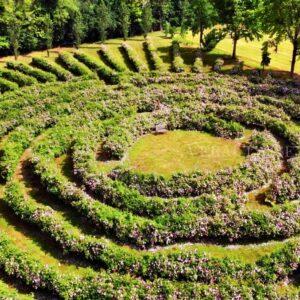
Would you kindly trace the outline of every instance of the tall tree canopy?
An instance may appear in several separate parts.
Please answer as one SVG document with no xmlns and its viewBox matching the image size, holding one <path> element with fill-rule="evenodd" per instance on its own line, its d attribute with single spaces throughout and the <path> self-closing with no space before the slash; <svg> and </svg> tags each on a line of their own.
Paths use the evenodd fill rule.
<svg viewBox="0 0 300 300">
<path fill-rule="evenodd" d="M 218 20 L 217 18 L 218 16 L 216 8 L 210 0 L 194 0 L 190 1 L 190 11 L 191 23 L 191 27 L 193 34 L 198 34 L 199 32 L 200 38 L 200 47 L 203 46 L 204 42 L 204 31 L 209 28 L 210 28 L 215 24 L 216 24 Z"/>
<path fill-rule="evenodd" d="M 297 56 L 300 55 L 300 0 L 263 0 L 261 12 L 263 28 L 265 32 L 271 35 L 275 39 L 277 43 L 281 42 L 283 40 L 288 39 L 292 43 L 293 47 L 292 57 L 291 64 L 291 69 L 290 71 L 292 76 L 294 75 Z"/>
<path fill-rule="evenodd" d="M 260 30 L 260 21 L 257 16 L 258 14 L 259 0 L 226 0 L 222 1 L 214 0 L 215 4 L 218 9 L 219 14 L 220 18 L 219 20 L 222 25 L 224 25 L 224 31 L 232 38 L 233 44 L 232 58 L 236 59 L 237 55 L 237 44 L 239 40 L 243 38 L 251 40 L 261 37 Z"/>
</svg>

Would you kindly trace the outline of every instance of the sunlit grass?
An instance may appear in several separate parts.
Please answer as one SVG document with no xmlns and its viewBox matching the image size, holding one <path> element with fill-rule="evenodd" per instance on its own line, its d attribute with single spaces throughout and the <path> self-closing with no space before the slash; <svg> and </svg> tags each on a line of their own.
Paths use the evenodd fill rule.
<svg viewBox="0 0 300 300">
<path fill-rule="evenodd" d="M 206 133 L 194 131 L 171 131 L 161 135 L 149 134 L 139 139 L 130 150 L 125 164 L 136 171 L 144 173 L 151 173 L 160 175 L 169 176 L 175 173 L 189 173 L 194 171 L 213 172 L 229 167 L 235 166 L 243 162 L 245 158 L 240 147 L 243 140 L 234 140 L 215 137 Z"/>
</svg>

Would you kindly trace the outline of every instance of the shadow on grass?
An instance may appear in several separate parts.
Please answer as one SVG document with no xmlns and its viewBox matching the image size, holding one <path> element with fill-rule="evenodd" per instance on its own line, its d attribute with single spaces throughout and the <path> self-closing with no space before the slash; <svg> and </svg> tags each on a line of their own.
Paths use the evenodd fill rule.
<svg viewBox="0 0 300 300">
<path fill-rule="evenodd" d="M 157 51 L 159 54 L 164 63 L 169 64 L 171 64 L 172 63 L 170 54 L 171 50 L 171 47 L 169 46 L 165 47 L 159 47 L 158 46 Z"/>
<path fill-rule="evenodd" d="M 119 48 L 118 46 L 118 49 L 120 52 L 122 56 L 126 66 L 129 70 L 133 72 L 137 72 L 137 71 L 131 62 L 125 50 L 120 46 Z"/>
<path fill-rule="evenodd" d="M 180 47 L 181 56 L 183 60 L 185 65 L 193 66 L 196 56 L 197 48 L 189 47 Z"/>
<path fill-rule="evenodd" d="M 147 48 L 146 43 L 143 43 L 143 49 L 145 53 L 146 60 L 149 68 L 149 70 L 154 71 L 155 69 L 155 67 L 151 59 L 151 57 L 150 53 Z"/>
</svg>

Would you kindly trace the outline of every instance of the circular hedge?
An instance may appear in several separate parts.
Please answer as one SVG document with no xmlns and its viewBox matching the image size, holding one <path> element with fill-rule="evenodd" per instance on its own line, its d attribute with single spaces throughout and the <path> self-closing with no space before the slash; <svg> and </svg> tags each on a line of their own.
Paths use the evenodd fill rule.
<svg viewBox="0 0 300 300">
<path fill-rule="evenodd" d="M 18 279 L 31 288 L 49 292 L 59 298 L 72 299 L 126 298 L 131 299 L 223 299 L 276 298 L 278 288 L 282 283 L 294 281 L 299 271 L 300 246 L 299 242 L 300 224 L 300 134 L 299 87 L 292 83 L 268 78 L 261 83 L 253 78 L 215 74 L 151 74 L 137 75 L 112 87 L 91 79 L 37 85 L 2 95 L 0 101 L 0 133 L 2 138 L 0 161 L 0 172 L 5 190 L 3 200 L 10 211 L 24 224 L 31 224 L 35 230 L 42 232 L 61 253 L 83 260 L 95 269 L 82 276 L 75 274 L 61 274 L 55 266 L 47 266 L 37 258 L 19 249 L 12 239 L 4 233 L 0 233 L 0 265 L 4 272 Z M 213 172 L 196 171 L 167 177 L 136 172 L 121 163 L 133 144 L 141 137 L 155 131 L 157 124 L 168 130 L 194 130 L 233 140 L 243 137 L 246 129 L 252 129 L 251 137 L 241 145 L 246 160 L 237 166 Z M 197 244 L 222 245 L 226 250 L 243 244 L 270 245 L 276 239 L 282 246 L 267 253 L 253 263 L 227 257 L 215 257 L 197 249 Z M 251 208 L 249 195 L 256 191 L 263 191 L 263 199 L 257 200 L 257 209 Z M 99 167 L 99 156 L 106 161 L 114 160 L 116 165 L 105 171 Z M 65 207 L 76 220 L 71 222 L 64 212 Z M 45 199 L 37 198 L 32 190 L 38 190 Z M 59 162 L 64 157 L 69 165 L 63 166 Z"/>
</svg>

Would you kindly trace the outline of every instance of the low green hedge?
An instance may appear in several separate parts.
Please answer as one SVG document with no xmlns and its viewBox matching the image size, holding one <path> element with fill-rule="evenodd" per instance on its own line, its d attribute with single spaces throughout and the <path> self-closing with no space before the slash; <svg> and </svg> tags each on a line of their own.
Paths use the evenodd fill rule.
<svg viewBox="0 0 300 300">
<path fill-rule="evenodd" d="M 15 83 L 4 78 L 0 78 L 0 92 L 3 93 L 8 91 L 12 91 L 18 89 L 19 86 Z"/>
<path fill-rule="evenodd" d="M 71 53 L 67 52 L 61 52 L 63 53 L 59 53 L 59 55 L 57 59 L 57 61 L 61 64 L 73 74 L 73 75 L 78 76 L 86 76 L 93 77 L 93 73 L 88 67 L 81 63 L 76 59 L 75 59 Z"/>
<path fill-rule="evenodd" d="M 1 69 L 0 70 L 0 77 L 2 77 L 10 81 L 17 83 L 20 87 L 32 85 L 37 83 L 37 80 L 33 77 L 26 75 L 18 71 L 7 69 L 3 69 L 5 68 Z"/>
<path fill-rule="evenodd" d="M 201 58 L 197 57 L 195 60 L 194 65 L 193 63 L 192 71 L 195 73 L 199 73 L 203 72 L 203 62 Z"/>
<path fill-rule="evenodd" d="M 111 67 L 117 71 L 120 72 L 124 72 L 125 70 L 125 69 L 116 59 L 110 52 L 108 48 L 104 45 L 101 45 L 99 52 L 101 56 L 102 55 L 104 59 L 109 65 Z"/>
<path fill-rule="evenodd" d="M 147 68 L 141 61 L 137 56 L 137 54 L 131 46 L 124 42 L 125 43 L 122 43 L 121 47 L 128 59 L 128 60 L 131 64 L 136 72 L 144 72 L 148 69 Z"/>
<path fill-rule="evenodd" d="M 71 79 L 72 77 L 72 75 L 66 70 L 62 67 L 56 64 L 50 62 L 45 59 L 36 57 L 35 56 L 32 60 L 32 65 L 33 65 L 37 67 L 55 75 L 59 80 L 63 81 L 67 81 Z"/>
<path fill-rule="evenodd" d="M 179 73 L 184 72 L 185 68 L 184 62 L 181 56 L 180 51 L 180 45 L 178 41 L 174 40 L 173 39 L 171 48 L 172 54 L 172 68 L 174 72 Z"/>
<path fill-rule="evenodd" d="M 76 59 L 83 63 L 98 74 L 99 78 L 104 79 L 105 82 L 111 84 L 116 84 L 120 83 L 120 78 L 118 74 L 105 65 L 100 61 L 98 61 L 92 57 L 87 55 L 87 54 L 76 52 L 74 55 Z"/>
<path fill-rule="evenodd" d="M 39 69 L 33 68 L 28 65 L 22 63 L 12 62 L 7 62 L 7 68 L 20 71 L 21 72 L 29 76 L 31 76 L 37 79 L 40 83 L 53 82 L 57 80 L 56 76 L 48 72 L 43 71 Z"/>
<path fill-rule="evenodd" d="M 157 51 L 150 40 L 148 38 L 144 43 L 144 48 L 146 52 L 147 55 L 149 56 L 150 62 L 154 70 L 159 71 L 165 71 L 165 69 L 163 61 L 158 54 Z"/>
<path fill-rule="evenodd" d="M 97 273 L 90 271 L 81 276 L 70 274 L 62 274 L 56 266 L 45 266 L 39 261 L 34 258 L 31 253 L 25 252 L 16 247 L 10 238 L 2 232 L 0 235 L 0 265 L 4 272 L 13 278 L 19 279 L 33 290 L 45 290 L 53 294 L 53 296 L 68 300 L 76 299 L 149 299 L 149 296 L 154 299 L 213 299 L 216 294 L 223 299 L 232 299 L 237 296 L 247 299 L 275 299 L 280 296 L 276 291 L 275 286 L 271 284 L 260 283 L 259 280 L 250 283 L 226 278 L 221 282 L 223 283 L 206 285 L 195 283 L 188 283 L 172 282 L 165 280 L 144 281 L 127 275 L 121 275 L 114 273 L 109 274 L 102 271 Z"/>
</svg>

